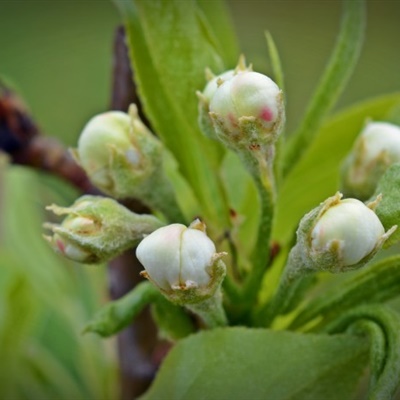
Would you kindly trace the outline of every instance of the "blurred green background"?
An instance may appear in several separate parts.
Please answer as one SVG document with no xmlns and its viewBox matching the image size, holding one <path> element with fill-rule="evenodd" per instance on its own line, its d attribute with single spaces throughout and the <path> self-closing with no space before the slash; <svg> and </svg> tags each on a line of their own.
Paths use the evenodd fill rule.
<svg viewBox="0 0 400 400">
<path fill-rule="evenodd" d="M 94 337 L 80 335 L 81 328 L 99 306 L 107 300 L 107 282 L 105 268 L 78 266 L 63 260 L 48 249 L 41 237 L 41 223 L 45 218 L 44 205 L 49 203 L 68 204 L 77 196 L 73 189 L 47 176 L 18 167 L 4 167 L 0 168 L 0 360 L 0 399 L 44 399 L 115 398 L 117 394 L 116 359 L 113 340 L 101 341 Z M 0 74 L 13 84 L 25 99 L 38 123 L 46 134 L 56 136 L 69 146 L 74 145 L 84 124 L 93 114 L 106 110 L 110 99 L 113 33 L 120 20 L 117 11 L 111 2 L 99 0 L 66 1 L 0 0 Z M 272 33 L 280 52 L 285 73 L 288 131 L 293 130 L 315 86 L 332 49 L 339 24 L 341 3 L 335 0 L 278 0 L 270 1 L 232 0 L 227 2 L 234 22 L 242 51 L 257 71 L 270 72 L 264 32 L 267 28 Z M 400 89 L 400 54 L 399 50 L 400 26 L 400 1 L 368 1 L 368 22 L 366 40 L 359 64 L 338 106 L 343 107 L 359 100 Z"/>
</svg>

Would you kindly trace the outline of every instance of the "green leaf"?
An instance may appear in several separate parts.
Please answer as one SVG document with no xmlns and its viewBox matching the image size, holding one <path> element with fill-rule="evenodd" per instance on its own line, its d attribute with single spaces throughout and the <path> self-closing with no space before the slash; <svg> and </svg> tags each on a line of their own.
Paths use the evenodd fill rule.
<svg viewBox="0 0 400 400">
<path fill-rule="evenodd" d="M 226 67 L 221 57 L 215 50 L 215 45 L 210 38 L 216 35 L 212 32 L 208 32 L 203 18 L 199 18 L 199 8 L 194 0 L 183 1 L 173 0 L 169 1 L 115 0 L 121 11 L 126 22 L 130 52 L 137 82 L 146 113 L 157 133 L 178 161 L 181 173 L 187 180 L 197 196 L 208 223 L 225 227 L 228 222 L 228 209 L 223 200 L 222 187 L 219 177 L 215 172 L 219 165 L 224 152 L 220 145 L 204 137 L 200 131 L 197 121 L 197 98 L 194 91 L 203 89 L 205 82 L 205 68 L 209 67 L 216 72 L 222 72 Z"/>
<path fill-rule="evenodd" d="M 141 399 L 146 400 L 168 398 L 176 400 L 185 399 L 255 399 L 292 400 L 322 399 L 326 400 L 349 399 L 354 391 L 363 369 L 366 356 L 366 343 L 361 339 L 349 336 L 306 335 L 282 331 L 274 331 L 240 328 L 228 328 L 203 332 L 189 337 L 179 342 L 167 356 L 151 388 Z"/>
<path fill-rule="evenodd" d="M 361 320 L 370 321 L 375 324 L 382 333 L 377 336 L 375 332 L 371 338 L 371 356 L 373 365 L 378 361 L 382 368 L 374 369 L 368 399 L 373 400 L 380 400 L 393 399 L 397 390 L 400 386 L 400 319 L 400 315 L 391 309 L 378 305 L 373 306 L 365 306 L 354 309 L 345 314 L 327 328 L 327 331 L 334 333 L 342 332 L 349 327 Z M 382 346 L 382 335 L 384 340 L 384 346 Z"/>
<path fill-rule="evenodd" d="M 270 61 L 275 82 L 285 94 L 284 79 L 284 75 L 279 54 L 276 45 L 270 32 L 266 32 L 265 34 L 267 42 Z"/>
<path fill-rule="evenodd" d="M 316 329 L 332 319 L 337 315 L 355 306 L 363 304 L 380 303 L 389 300 L 400 295 L 400 255 L 385 259 L 355 273 L 355 275 L 340 283 L 340 289 L 335 285 L 331 290 L 325 291 L 314 298 L 298 316 L 293 322 L 289 328 L 296 329 L 314 319 L 320 318 L 321 320 Z"/>
<path fill-rule="evenodd" d="M 400 164 L 393 164 L 386 172 L 380 180 L 375 193 L 374 197 L 382 193 L 382 199 L 375 210 L 386 231 L 395 225 L 398 225 L 398 227 L 385 243 L 385 248 L 392 245 L 400 240 Z"/>
<path fill-rule="evenodd" d="M 206 18 L 202 18 L 206 25 L 206 29 L 209 33 L 209 35 L 213 34 L 212 39 L 215 44 L 215 49 L 221 56 L 228 66 L 232 66 L 236 64 L 239 52 L 237 40 L 230 17 L 228 8 L 223 0 L 213 0 L 212 2 L 207 0 L 197 0 L 197 4 Z"/>
<path fill-rule="evenodd" d="M 85 333 L 91 332 L 96 333 L 103 337 L 108 337 L 118 332 L 130 324 L 133 320 L 145 306 L 156 299 L 161 295 L 154 285 L 149 282 L 142 282 L 127 294 L 119 299 L 108 303 L 94 315 L 92 319 L 86 326 L 83 331 Z"/>
<path fill-rule="evenodd" d="M 298 130 L 294 133 L 289 142 L 285 155 L 283 169 L 285 176 L 291 169 L 302 157 L 316 135 L 324 119 L 330 111 L 338 99 L 353 71 L 359 56 L 363 41 L 366 20 L 365 9 L 365 5 L 363 0 L 344 0 L 344 7 L 341 28 L 334 51 L 318 86 L 307 109 L 305 116 Z"/>
<path fill-rule="evenodd" d="M 341 162 L 350 150 L 356 137 L 359 133 L 367 118 L 371 118 L 375 120 L 383 120 L 390 109 L 400 102 L 400 93 L 395 93 L 361 103 L 341 112 L 327 121 L 320 130 L 318 135 L 302 159 L 293 169 L 284 181 L 279 194 L 273 237 L 278 240 L 285 241 L 290 240 L 302 216 L 337 191 L 339 187 L 339 167 Z"/>
</svg>

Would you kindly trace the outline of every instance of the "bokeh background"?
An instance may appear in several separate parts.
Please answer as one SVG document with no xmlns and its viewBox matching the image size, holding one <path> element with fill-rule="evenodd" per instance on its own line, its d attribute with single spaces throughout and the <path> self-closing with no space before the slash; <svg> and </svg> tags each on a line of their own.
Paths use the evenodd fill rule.
<svg viewBox="0 0 400 400">
<path fill-rule="evenodd" d="M 107 278 L 105 268 L 79 266 L 65 261 L 53 254 L 43 241 L 41 224 L 46 217 L 43 206 L 50 203 L 69 204 L 76 196 L 75 190 L 51 177 L 16 166 L 3 165 L 0 170 L 0 399 L 89 399 L 116 398 L 118 394 L 117 363 L 113 340 L 100 340 L 93 336 L 83 336 L 80 332 L 86 321 L 107 299 Z M 108 109 L 110 99 L 113 34 L 121 20 L 112 2 L 104 0 L 18 0 L 8 1 L 0 0 L 0 76 L 12 84 L 27 102 L 35 119 L 46 134 L 57 137 L 68 146 L 73 146 L 85 122 L 94 114 Z M 288 133 L 294 129 L 320 76 L 334 43 L 340 19 L 341 2 L 337 0 L 275 0 L 271 1 L 231 0 L 226 2 L 234 23 L 242 51 L 257 70 L 268 73 L 270 69 L 264 32 L 268 29 L 272 33 L 280 53 L 285 74 L 287 107 Z M 368 2 L 368 22 L 365 43 L 359 63 L 351 80 L 337 107 L 342 108 L 366 98 L 400 90 L 400 1 L 372 0 Z"/>
</svg>

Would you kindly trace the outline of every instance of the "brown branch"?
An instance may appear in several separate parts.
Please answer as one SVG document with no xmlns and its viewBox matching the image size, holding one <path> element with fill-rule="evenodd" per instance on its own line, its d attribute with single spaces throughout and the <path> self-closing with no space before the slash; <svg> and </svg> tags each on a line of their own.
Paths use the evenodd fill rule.
<svg viewBox="0 0 400 400">
<path fill-rule="evenodd" d="M 22 101 L 15 93 L 0 82 L 0 149 L 9 155 L 12 163 L 24 165 L 43 171 L 49 172 L 60 177 L 73 185 L 85 193 L 100 193 L 90 182 L 82 168 L 77 165 L 70 154 L 60 142 L 53 138 L 43 136 L 31 117 Z"/>
</svg>

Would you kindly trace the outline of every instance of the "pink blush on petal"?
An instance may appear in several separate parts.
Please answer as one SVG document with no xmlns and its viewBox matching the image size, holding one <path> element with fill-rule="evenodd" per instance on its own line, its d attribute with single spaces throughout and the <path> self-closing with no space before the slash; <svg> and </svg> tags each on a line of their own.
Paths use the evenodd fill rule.
<svg viewBox="0 0 400 400">
<path fill-rule="evenodd" d="M 266 107 L 262 109 L 260 114 L 260 118 L 267 122 L 269 122 L 273 120 L 273 114 L 271 110 L 268 108 Z"/>
</svg>

